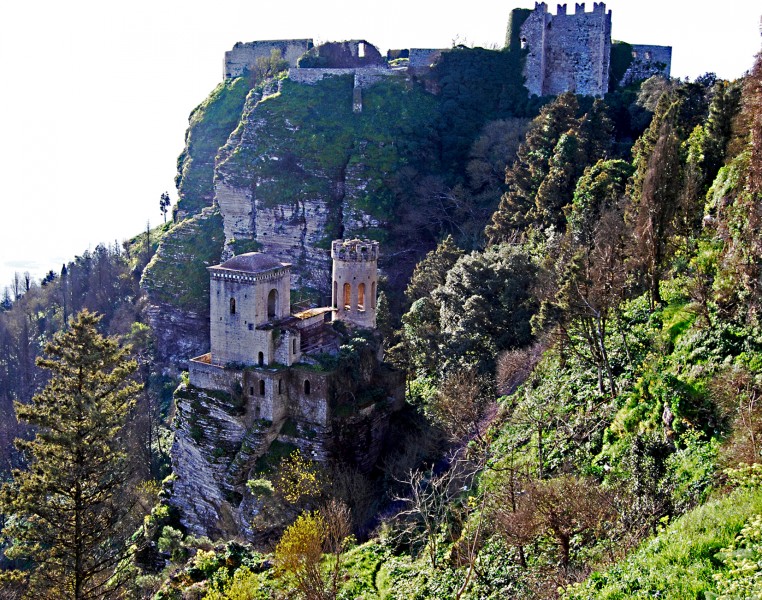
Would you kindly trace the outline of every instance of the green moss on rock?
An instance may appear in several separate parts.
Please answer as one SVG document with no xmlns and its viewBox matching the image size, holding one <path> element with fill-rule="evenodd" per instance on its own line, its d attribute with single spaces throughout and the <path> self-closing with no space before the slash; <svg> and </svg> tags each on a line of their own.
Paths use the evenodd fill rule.
<svg viewBox="0 0 762 600">
<path fill-rule="evenodd" d="M 179 197 L 178 209 L 186 214 L 194 214 L 212 204 L 214 190 L 213 185 L 215 158 L 220 147 L 224 145 L 228 137 L 238 124 L 245 101 L 250 88 L 246 77 L 221 82 L 202 103 L 194 109 L 189 118 L 189 125 L 186 135 L 186 147 L 178 159 L 178 173 L 176 179 Z"/>
<path fill-rule="evenodd" d="M 144 271 L 141 284 L 146 291 L 151 301 L 202 314 L 208 310 L 209 284 L 209 276 L 206 268 L 219 263 L 223 245 L 224 237 L 221 215 L 217 209 L 205 209 L 199 215 L 181 222 L 164 235 L 156 253 Z"/>
</svg>

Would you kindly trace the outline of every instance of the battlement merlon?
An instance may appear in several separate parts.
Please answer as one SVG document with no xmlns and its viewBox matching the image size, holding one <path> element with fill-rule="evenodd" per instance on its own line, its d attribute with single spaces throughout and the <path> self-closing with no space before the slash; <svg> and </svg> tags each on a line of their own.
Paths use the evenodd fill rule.
<svg viewBox="0 0 762 600">
<path fill-rule="evenodd" d="M 333 240 L 332 246 L 331 256 L 333 260 L 358 262 L 361 261 L 378 261 L 379 242 L 368 240 L 352 239 L 354 240 Z"/>
</svg>

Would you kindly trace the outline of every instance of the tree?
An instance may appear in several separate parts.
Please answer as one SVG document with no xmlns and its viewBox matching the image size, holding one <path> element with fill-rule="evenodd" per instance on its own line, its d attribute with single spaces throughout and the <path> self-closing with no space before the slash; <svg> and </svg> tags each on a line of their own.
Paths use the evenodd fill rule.
<svg viewBox="0 0 762 600">
<path fill-rule="evenodd" d="M 680 208 L 679 199 L 682 184 L 681 143 L 678 133 L 678 119 L 680 104 L 667 93 L 660 98 L 652 123 L 636 144 L 634 150 L 636 170 L 634 174 L 630 193 L 632 204 L 629 218 L 634 230 L 632 242 L 632 266 L 636 272 L 644 274 L 646 288 L 650 293 L 651 308 L 661 304 L 660 283 L 666 264 L 674 245 L 675 227 Z"/>
<path fill-rule="evenodd" d="M 350 535 L 351 516 L 348 508 L 342 503 L 332 500 L 319 511 L 302 513 L 291 526 L 286 529 L 275 549 L 274 558 L 276 573 L 291 580 L 306 600 L 328 600 L 337 598 L 342 564 L 342 557 L 348 545 L 354 539 Z M 321 561 L 324 552 L 330 555 L 326 570 L 321 569 Z"/>
<path fill-rule="evenodd" d="M 161 193 L 160 202 L 160 211 L 162 212 L 165 224 L 166 222 L 166 218 L 168 210 L 171 204 L 171 202 L 168 192 Z"/>
<path fill-rule="evenodd" d="M 6 552 L 7 557 L 28 559 L 34 565 L 28 575 L 31 594 L 36 598 L 72 598 L 78 600 L 115 597 L 121 579 L 116 569 L 126 550 L 125 538 L 129 531 L 128 477 L 122 432 L 139 386 L 130 379 L 138 365 L 127 357 L 128 349 L 120 347 L 115 338 L 102 336 L 96 329 L 101 317 L 84 309 L 72 321 L 68 330 L 57 334 L 45 348 L 46 357 L 37 359 L 37 365 L 51 372 L 51 379 L 42 392 L 34 396 L 30 405 L 16 404 L 18 418 L 36 428 L 37 434 L 32 441 L 17 440 L 17 446 L 29 457 L 29 470 L 14 470 L 13 481 L 2 488 L 2 505 L 4 513 L 13 515 L 3 531 L 12 545 Z"/>
</svg>

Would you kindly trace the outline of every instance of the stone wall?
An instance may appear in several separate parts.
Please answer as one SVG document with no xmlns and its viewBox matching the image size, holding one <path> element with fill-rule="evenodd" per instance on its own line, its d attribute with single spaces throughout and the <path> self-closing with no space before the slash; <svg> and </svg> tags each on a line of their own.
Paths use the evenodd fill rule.
<svg viewBox="0 0 762 600">
<path fill-rule="evenodd" d="M 526 86 L 530 93 L 537 95 L 556 95 L 568 90 L 582 95 L 601 96 L 608 91 L 608 79 L 611 43 L 611 11 L 606 12 L 604 2 L 594 3 L 593 12 L 585 12 L 585 4 L 576 4 L 574 14 L 567 14 L 566 4 L 559 5 L 555 16 L 548 13 L 547 4 L 537 3 L 535 9 L 521 27 L 521 45 L 528 50 L 525 66 Z"/>
<path fill-rule="evenodd" d="M 240 371 L 231 369 L 227 369 L 222 366 L 211 363 L 211 356 L 208 352 L 207 354 L 194 358 L 189 361 L 189 380 L 191 385 L 199 389 L 216 390 L 228 393 L 234 388 L 236 383 L 242 384 L 242 376 Z"/>
<path fill-rule="evenodd" d="M 242 75 L 255 64 L 258 58 L 269 58 L 273 50 L 278 50 L 290 66 L 296 66 L 298 58 L 313 47 L 313 41 L 309 39 L 293 39 L 291 40 L 281 40 L 259 41 L 244 43 L 239 42 L 235 44 L 232 50 L 225 52 L 223 75 L 224 79 L 234 78 Z"/>
<path fill-rule="evenodd" d="M 329 425 L 331 417 L 329 406 L 331 383 L 331 374 L 318 372 L 310 369 L 294 368 L 291 372 L 289 384 L 289 415 L 296 420 L 319 425 L 324 427 Z"/>
<path fill-rule="evenodd" d="M 398 75 L 400 73 L 385 66 L 369 66 L 367 67 L 337 68 L 293 68 L 289 69 L 289 79 L 296 82 L 311 85 L 316 83 L 327 77 L 346 75 L 354 75 L 354 88 L 366 88 L 387 76 Z"/>
<path fill-rule="evenodd" d="M 276 369 L 252 368 L 245 370 L 243 381 L 243 392 L 250 407 L 249 411 L 253 420 L 264 419 L 276 423 L 282 422 L 288 416 L 288 392 L 289 370 L 280 368 Z"/>
<path fill-rule="evenodd" d="M 409 51 L 409 63 L 408 68 L 415 73 L 428 71 L 433 64 L 437 61 L 445 50 L 440 49 L 411 48 Z"/>
<path fill-rule="evenodd" d="M 620 85 L 626 86 L 637 81 L 643 80 L 655 75 L 660 75 L 666 78 L 670 77 L 672 48 L 668 46 L 638 45 L 632 45 L 632 61 L 622 78 Z"/>
</svg>

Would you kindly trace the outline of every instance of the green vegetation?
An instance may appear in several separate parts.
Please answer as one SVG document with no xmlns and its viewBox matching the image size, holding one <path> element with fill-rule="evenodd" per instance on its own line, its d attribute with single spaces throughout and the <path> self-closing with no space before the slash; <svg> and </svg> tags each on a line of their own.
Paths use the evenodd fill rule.
<svg viewBox="0 0 762 600">
<path fill-rule="evenodd" d="M 162 239 L 159 249 L 145 270 L 141 283 L 149 297 L 163 304 L 175 307 L 179 309 L 204 314 L 208 311 L 209 277 L 206 267 L 219 263 L 223 242 L 222 218 L 218 210 L 206 209 L 198 215 L 181 222 L 171 229 Z"/>
<path fill-rule="evenodd" d="M 4 524 L 3 536 L 12 541 L 4 554 L 10 558 L 19 559 L 23 570 L 2 574 L 12 581 L 25 580 L 27 597 L 48 597 L 56 591 L 76 600 L 88 598 L 109 598 L 126 576 L 118 567 L 127 550 L 124 544 L 130 521 L 129 483 L 130 472 L 122 436 L 140 386 L 130 379 L 137 367 L 115 338 L 107 338 L 97 332 L 99 317 L 85 310 L 74 316 L 68 330 L 57 335 L 45 347 L 45 357 L 38 359 L 38 365 L 51 373 L 50 381 L 29 405 L 16 404 L 17 417 L 37 430 L 34 440 L 18 442 L 30 459 L 31 469 L 13 472 L 13 481 L 2 487 L 0 510 L 15 517 Z"/>
<path fill-rule="evenodd" d="M 762 512 L 762 490 L 756 488 L 752 490 L 739 490 L 723 498 L 711 501 L 672 523 L 656 536 L 643 544 L 637 551 L 610 570 L 592 574 L 587 582 L 569 589 L 563 597 L 569 600 L 594 598 L 610 600 L 636 598 L 659 598 L 679 600 L 687 598 L 714 598 L 710 592 L 715 590 L 714 575 L 727 576 L 720 551 L 732 545 L 739 532 L 752 517 Z"/>
<path fill-rule="evenodd" d="M 218 151 L 225 143 L 229 135 L 237 127 L 250 86 L 249 81 L 244 77 L 221 82 L 209 96 L 191 113 L 186 138 L 186 148 L 178 158 L 178 172 L 176 180 L 179 195 L 178 210 L 187 215 L 193 215 L 212 204 L 213 190 L 214 162 Z"/>
</svg>

